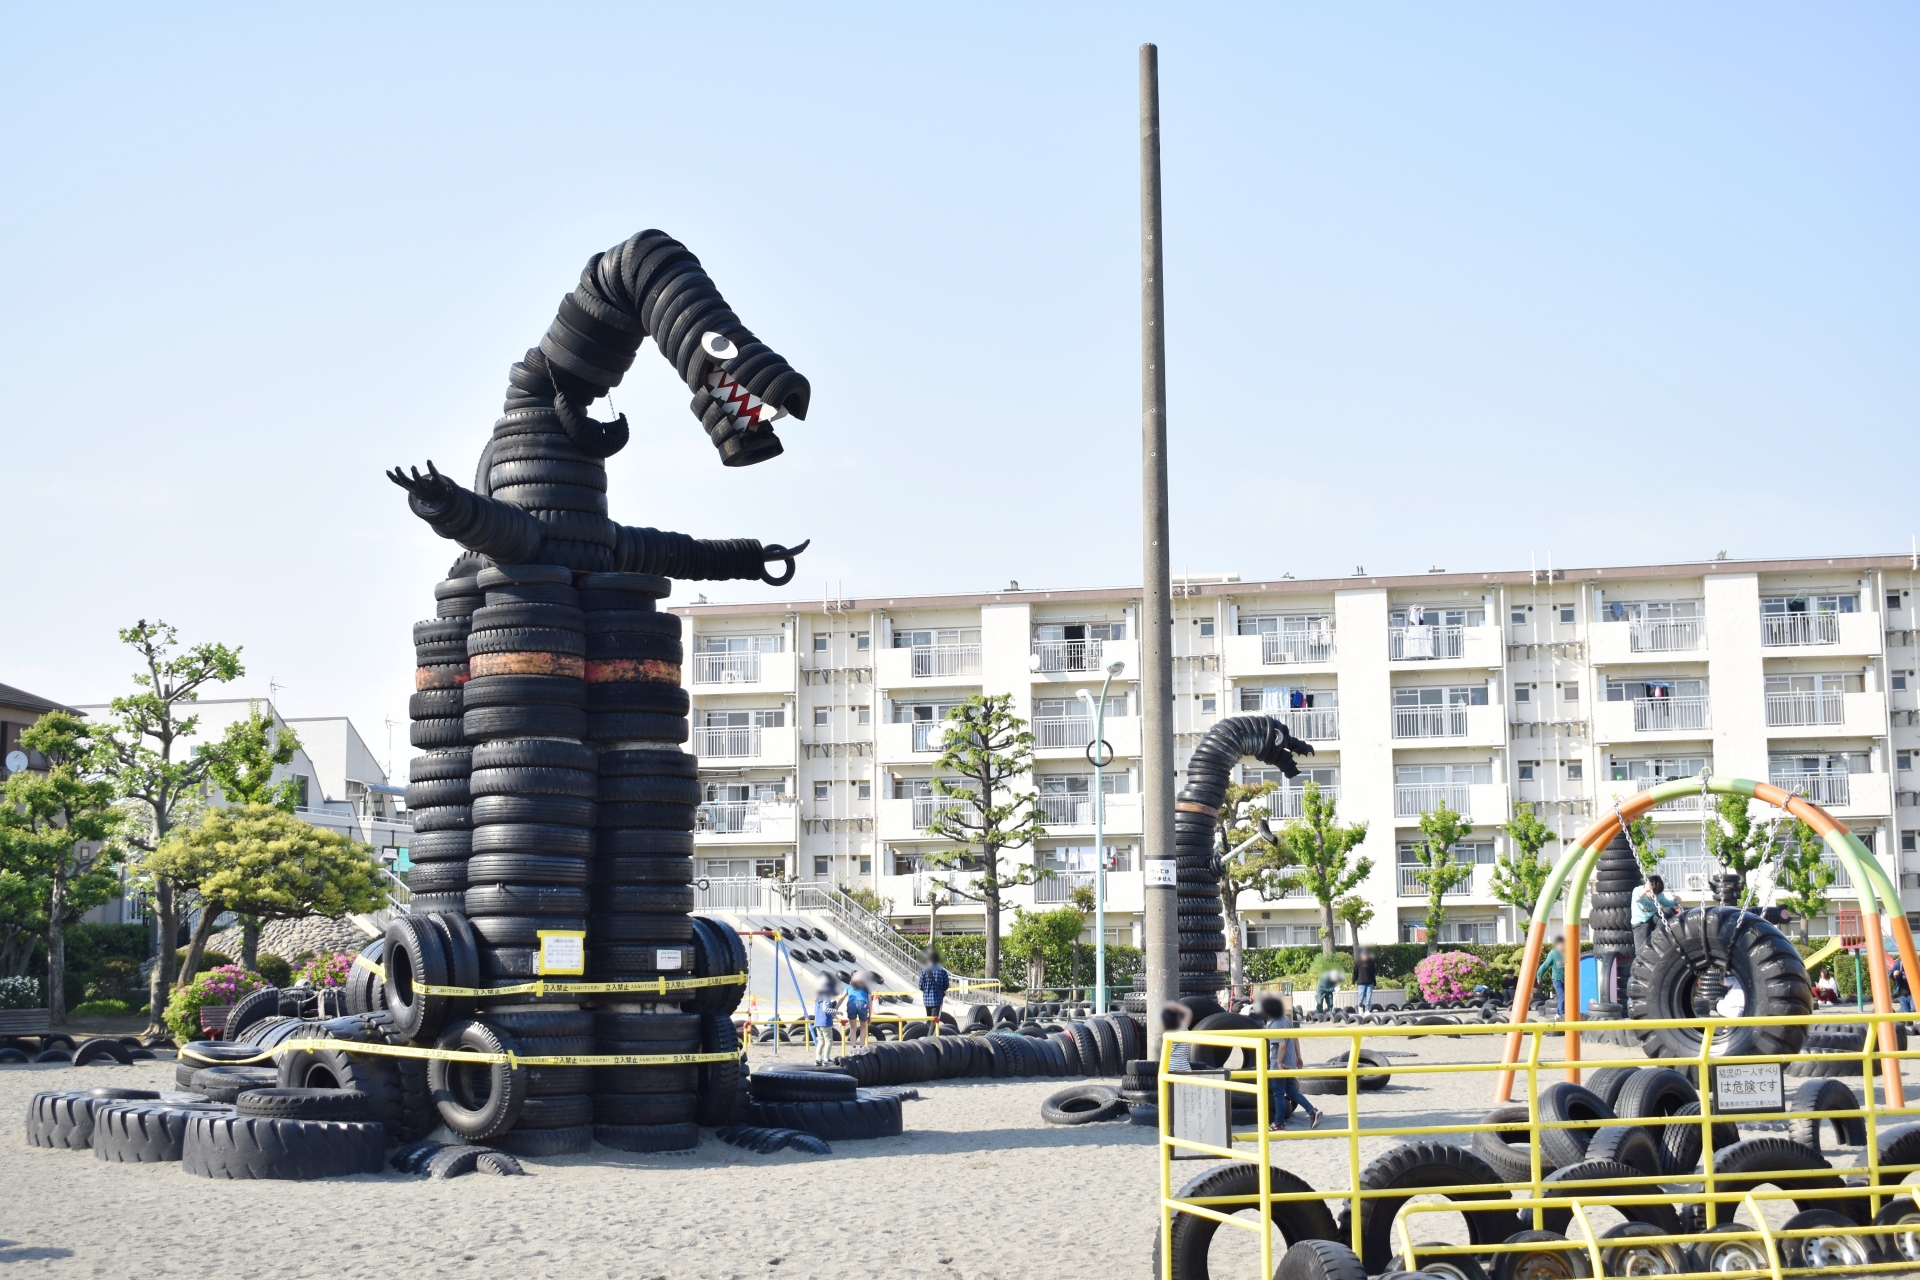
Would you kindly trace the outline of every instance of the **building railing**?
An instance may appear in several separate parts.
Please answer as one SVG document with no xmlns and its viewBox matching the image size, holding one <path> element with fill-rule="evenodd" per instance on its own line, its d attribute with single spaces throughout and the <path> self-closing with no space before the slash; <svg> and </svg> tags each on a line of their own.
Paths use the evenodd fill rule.
<svg viewBox="0 0 1920 1280">
<path fill-rule="evenodd" d="M 760 834 L 762 830 L 762 802 L 757 800 L 739 801 L 711 801 L 703 803 L 696 808 L 696 832 L 718 834 Z"/>
<path fill-rule="evenodd" d="M 1703 647 L 1706 638 L 1705 619 L 1647 620 L 1630 622 L 1630 648 L 1631 652 L 1663 652 L 1696 650 Z"/>
<path fill-rule="evenodd" d="M 1844 805 L 1850 803 L 1850 774 L 1839 771 L 1777 771 L 1770 774 L 1770 783 L 1786 791 L 1803 796 L 1817 805 Z"/>
<path fill-rule="evenodd" d="M 939 753 L 944 751 L 946 730 L 944 721 L 917 721 L 913 723 L 911 749 L 914 753 Z"/>
<path fill-rule="evenodd" d="M 763 877 L 707 878 L 695 883 L 695 912 L 718 911 L 751 912 L 766 910 L 768 879 Z"/>
<path fill-rule="evenodd" d="M 975 808 L 971 799 L 933 795 L 912 797 L 912 825 L 915 830 L 926 830 L 936 815 L 949 810 L 965 810 Z"/>
<path fill-rule="evenodd" d="M 1330 741 L 1339 739 L 1339 709 L 1335 708 L 1290 709 L 1275 713 L 1296 737 L 1309 741 Z"/>
<path fill-rule="evenodd" d="M 1034 897 L 1036 904 L 1058 904 L 1070 901 L 1074 889 L 1083 887 L 1094 888 L 1095 872 L 1056 871 L 1053 875 L 1037 880 L 1034 886 Z"/>
<path fill-rule="evenodd" d="M 1703 730 L 1711 727 L 1710 700 L 1709 696 L 1687 696 L 1689 697 L 1641 698 L 1633 700 L 1634 714 L 1634 730 L 1639 731 Z"/>
<path fill-rule="evenodd" d="M 1468 719 L 1466 705 L 1449 706 L 1395 707 L 1392 735 L 1396 738 L 1460 737 L 1466 735 Z"/>
<path fill-rule="evenodd" d="M 1097 670 L 1102 664 L 1104 642 L 1100 638 L 1034 642 L 1033 652 L 1040 662 L 1036 670 L 1043 672 L 1080 671 Z"/>
<path fill-rule="evenodd" d="M 1695 794 L 1658 804 L 1655 808 L 1660 811 L 1685 812 L 1697 812 L 1703 807 L 1702 796 Z M 1635 792 L 1643 792 L 1679 780 L 1678 778 L 1641 778 L 1635 780 Z"/>
<path fill-rule="evenodd" d="M 1298 788 L 1283 786 L 1268 794 L 1265 799 L 1270 816 L 1278 818 L 1297 818 L 1303 816 L 1304 788 Z M 1340 789 L 1337 783 L 1319 786 L 1320 795 L 1329 800 L 1338 801 Z"/>
<path fill-rule="evenodd" d="M 1399 874 L 1399 897 L 1427 897 L 1427 889 L 1417 880 L 1417 874 L 1422 868 L 1401 863 L 1398 868 Z M 1473 896 L 1473 877 L 1469 877 L 1442 893 L 1442 899 L 1465 898 Z"/>
<path fill-rule="evenodd" d="M 1072 748 L 1085 747 L 1092 742 L 1095 722 L 1092 717 L 1080 716 L 1037 717 L 1031 721 L 1037 748 Z"/>
<path fill-rule="evenodd" d="M 783 887 L 782 892 L 794 910 L 823 912 L 833 917 L 846 935 L 881 963 L 892 968 L 894 981 L 912 984 L 924 962 L 919 950 L 882 918 L 868 911 L 836 886 L 819 882 L 804 882 Z M 955 974 L 949 997 L 964 993 L 967 980 Z"/>
<path fill-rule="evenodd" d="M 1402 784 L 1395 787 L 1396 817 L 1416 817 L 1439 809 L 1443 805 L 1457 813 L 1466 814 L 1470 811 L 1470 784 L 1451 783 L 1447 784 Z"/>
<path fill-rule="evenodd" d="M 915 677 L 939 677 L 980 674 L 983 648 L 978 644 L 912 646 L 911 651 L 911 675 Z"/>
<path fill-rule="evenodd" d="M 1772 726 L 1802 726 L 1839 724 L 1845 721 L 1844 692 L 1839 690 L 1774 692 L 1766 694 L 1767 725 Z"/>
<path fill-rule="evenodd" d="M 1044 826 L 1092 826 L 1094 822 L 1094 796 L 1090 794 L 1041 793 L 1038 797 L 1040 820 Z M 1105 798 L 1105 816 L 1110 823 L 1119 811 L 1132 811 L 1134 796 L 1129 794 L 1108 794 Z"/>
<path fill-rule="evenodd" d="M 761 679 L 761 654 L 756 651 L 744 652 L 715 652 L 694 654 L 694 683 L 758 683 Z"/>
<path fill-rule="evenodd" d="M 1331 631 L 1266 633 L 1261 636 L 1262 663 L 1268 665 L 1299 663 L 1324 663 L 1332 660 L 1335 646 L 1334 636 Z"/>
<path fill-rule="evenodd" d="M 691 736 L 694 754 L 706 758 L 756 758 L 762 755 L 762 730 L 760 726 L 746 725 L 742 726 L 701 726 L 693 728 Z"/>
<path fill-rule="evenodd" d="M 1389 660 L 1459 659 L 1464 654 L 1464 625 L 1434 625 L 1419 627 L 1389 627 Z"/>
<path fill-rule="evenodd" d="M 1762 644 L 1767 647 L 1784 646 L 1837 644 L 1839 640 L 1838 614 L 1830 612 L 1782 614 L 1762 615 Z"/>
</svg>

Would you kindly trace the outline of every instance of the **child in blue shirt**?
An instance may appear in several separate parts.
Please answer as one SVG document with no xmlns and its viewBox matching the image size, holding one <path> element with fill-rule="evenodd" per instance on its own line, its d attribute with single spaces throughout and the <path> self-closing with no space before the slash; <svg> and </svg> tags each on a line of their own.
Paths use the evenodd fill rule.
<svg viewBox="0 0 1920 1280">
<path fill-rule="evenodd" d="M 849 1054 L 871 1052 L 868 1040 L 870 1028 L 872 995 L 869 976 L 863 971 L 854 971 L 846 997 L 846 1015 L 848 1022 L 848 1050 Z"/>
<path fill-rule="evenodd" d="M 834 1005 L 838 997 L 837 987 L 832 975 L 827 975 L 817 991 L 813 1017 L 815 1059 L 817 1064 L 827 1065 L 831 1054 L 835 1016 Z"/>
</svg>

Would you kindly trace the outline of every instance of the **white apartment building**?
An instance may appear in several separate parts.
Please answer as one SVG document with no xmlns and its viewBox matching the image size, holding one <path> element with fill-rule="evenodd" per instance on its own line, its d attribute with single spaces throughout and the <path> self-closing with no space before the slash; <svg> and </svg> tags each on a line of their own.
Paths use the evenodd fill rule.
<svg viewBox="0 0 1920 1280">
<path fill-rule="evenodd" d="M 1449 901 L 1446 941 L 1512 941 L 1511 914 L 1491 897 L 1488 884 L 1514 802 L 1529 801 L 1548 826 L 1571 838 L 1621 798 L 1662 781 L 1711 773 L 1769 780 L 1804 793 L 1845 821 L 1898 879 L 1908 913 L 1920 912 L 1920 740 L 1915 558 L 1906 555 L 1280 581 L 1186 580 L 1175 583 L 1173 714 L 1180 762 L 1219 718 L 1246 710 L 1278 713 L 1318 751 L 1271 801 L 1278 819 L 1295 815 L 1308 776 L 1338 798 L 1341 820 L 1368 823 L 1370 942 L 1419 940 L 1426 899 L 1409 873 L 1420 815 L 1443 801 L 1472 820 L 1474 834 L 1455 854 L 1476 869 Z M 1108 663 L 1126 663 L 1108 698 L 1106 737 L 1118 754 L 1105 782 L 1110 941 L 1136 942 L 1142 905 L 1138 591 L 1129 589 L 1009 590 L 990 594 L 685 607 L 693 734 L 705 799 L 697 835 L 698 873 L 714 887 L 775 874 L 870 888 L 889 900 L 896 926 L 924 929 L 929 895 L 955 874 L 924 871 L 940 717 L 971 693 L 1009 694 L 1038 739 L 1034 782 L 1050 835 L 1030 852 L 1054 877 L 1006 895 L 1020 905 L 1061 903 L 1095 868 L 1087 690 L 1097 693 Z M 1669 885 L 1694 902 L 1705 893 L 1700 802 L 1686 799 L 1655 812 Z M 1252 946 L 1317 942 L 1317 907 L 1304 895 L 1266 902 L 1249 893 L 1240 905 Z M 958 898 L 938 911 L 942 931 L 982 928 L 982 908 Z M 1854 890 L 1842 874 L 1823 931 L 1846 924 Z"/>
</svg>

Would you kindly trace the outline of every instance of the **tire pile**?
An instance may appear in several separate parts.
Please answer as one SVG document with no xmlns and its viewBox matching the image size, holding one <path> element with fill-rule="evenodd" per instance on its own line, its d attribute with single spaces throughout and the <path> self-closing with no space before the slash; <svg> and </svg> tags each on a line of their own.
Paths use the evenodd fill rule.
<svg viewBox="0 0 1920 1280">
<path fill-rule="evenodd" d="M 1594 876 L 1589 919 L 1601 990 L 1592 994 L 1584 1015 L 1594 1021 L 1620 1021 L 1627 1016 L 1627 988 L 1635 954 L 1635 940 L 1631 921 L 1633 893 L 1644 883 L 1639 862 L 1625 834 L 1619 834 L 1603 850 Z M 1638 1044 L 1637 1038 L 1627 1032 L 1591 1032 L 1583 1035 L 1604 1043 Z"/>
<path fill-rule="evenodd" d="M 747 1128 L 768 1131 L 788 1130 L 811 1135 L 828 1142 L 899 1136 L 903 1131 L 903 1097 L 897 1093 L 862 1088 L 856 1076 L 842 1069 L 773 1068 L 756 1070 L 749 1079 L 749 1097 L 741 1116 Z"/>
<path fill-rule="evenodd" d="M 1126 1014 L 1111 1014 L 1051 1025 L 1027 1024 L 1027 1031 L 997 1030 L 982 1034 L 943 1034 L 875 1044 L 870 1052 L 847 1057 L 837 1065 L 861 1086 L 896 1086 L 940 1079 L 1123 1076 L 1129 1059 L 1145 1052 L 1144 1026 Z"/>
</svg>

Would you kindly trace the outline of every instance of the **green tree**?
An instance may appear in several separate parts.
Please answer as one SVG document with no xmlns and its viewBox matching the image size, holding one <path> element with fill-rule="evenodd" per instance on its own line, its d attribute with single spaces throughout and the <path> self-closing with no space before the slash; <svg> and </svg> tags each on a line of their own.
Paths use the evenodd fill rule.
<svg viewBox="0 0 1920 1280">
<path fill-rule="evenodd" d="M 23 771 L 11 775 L 4 785 L 4 804 L 0 804 L 0 862 L 28 888 L 44 921 L 47 955 L 47 989 L 49 1016 L 54 1026 L 65 1025 L 65 929 L 88 910 L 112 897 L 119 887 L 117 869 L 124 855 L 116 837 L 124 815 L 115 808 L 114 784 L 101 773 L 99 751 L 87 722 L 69 712 L 47 712 L 20 736 L 21 745 L 46 757 L 45 772 Z"/>
<path fill-rule="evenodd" d="M 1048 969 L 1071 978 L 1074 948 L 1086 926 L 1086 918 L 1076 906 L 1065 906 L 1057 909 L 1043 912 L 1028 912 L 1016 906 L 1012 925 L 1005 943 L 1005 951 L 1009 956 L 1026 964 L 1026 989 L 1032 994 L 1045 986 Z"/>
<path fill-rule="evenodd" d="M 1779 850 L 1776 886 L 1781 893 L 1780 904 L 1798 916 L 1801 942 L 1809 942 L 1809 917 L 1826 913 L 1828 905 L 1827 891 L 1837 880 L 1837 868 L 1825 860 L 1826 847 L 1821 837 L 1810 825 L 1795 816 Z"/>
<path fill-rule="evenodd" d="M 1750 904 L 1753 891 L 1746 878 L 1753 872 L 1767 865 L 1777 852 L 1774 842 L 1772 824 L 1754 821 L 1747 798 L 1736 793 L 1718 797 L 1714 818 L 1703 824 L 1704 851 L 1740 882 L 1741 890 L 1739 899 L 1742 905 Z"/>
<path fill-rule="evenodd" d="M 1091 885 L 1076 885 L 1068 893 L 1068 903 L 1085 914 L 1095 913 L 1099 906 L 1098 895 Z"/>
<path fill-rule="evenodd" d="M 1359 944 L 1358 937 L 1360 930 L 1366 927 L 1375 917 L 1375 907 L 1362 895 L 1350 894 L 1340 899 L 1335 905 L 1335 913 L 1338 919 L 1348 925 L 1350 932 L 1350 943 L 1357 951 Z"/>
<path fill-rule="evenodd" d="M 1631 847 L 1639 864 L 1643 876 L 1652 876 L 1665 856 L 1665 850 L 1654 842 L 1655 823 L 1650 814 L 1644 814 L 1626 824 L 1626 833 Z"/>
<path fill-rule="evenodd" d="M 1351 856 L 1353 849 L 1364 841 L 1368 830 L 1366 822 L 1342 825 L 1337 822 L 1337 801 L 1321 792 L 1317 784 L 1309 781 L 1304 788 L 1301 817 L 1290 822 L 1277 833 L 1287 865 L 1298 868 L 1298 882 L 1319 902 L 1322 918 L 1322 954 L 1334 955 L 1334 903 L 1364 882 L 1374 869 L 1371 859 Z"/>
<path fill-rule="evenodd" d="M 250 702 L 248 717 L 230 723 L 209 763 L 209 778 L 228 805 L 263 805 L 294 813 L 301 797 L 302 781 L 290 776 L 276 783 L 273 778 L 275 769 L 290 763 L 301 744 L 297 734 L 290 726 L 276 725 L 272 717 L 262 714 L 258 700 Z M 258 969 L 258 944 L 262 921 L 255 916 L 241 916 L 242 940 L 240 963 L 251 971 Z"/>
<path fill-rule="evenodd" d="M 1427 951 L 1430 956 L 1437 951 L 1445 917 L 1444 895 L 1472 877 L 1472 864 L 1457 862 L 1453 856 L 1453 848 L 1471 832 L 1471 822 L 1442 801 L 1437 808 L 1420 816 L 1419 826 L 1424 838 L 1415 853 L 1415 880 L 1428 894 L 1428 909 L 1423 922 L 1427 933 Z"/>
<path fill-rule="evenodd" d="M 1256 821 L 1266 810 L 1265 798 L 1277 789 L 1274 783 L 1264 782 L 1250 786 L 1230 782 L 1219 812 L 1225 846 L 1221 852 L 1220 896 L 1224 910 L 1231 985 L 1236 992 L 1244 992 L 1247 986 L 1238 903 L 1241 894 L 1252 890 L 1263 900 L 1275 900 L 1300 883 L 1299 874 L 1288 866 L 1289 854 L 1282 844 L 1262 838 Z"/>
<path fill-rule="evenodd" d="M 187 948 L 182 972 L 194 974 L 218 916 L 229 911 L 263 920 L 286 919 L 315 914 L 332 917 L 373 910 L 387 901 L 380 865 L 371 847 L 318 827 L 272 806 L 256 805 L 208 811 L 197 825 L 178 829 L 151 858 L 155 874 L 195 888 L 204 904 Z"/>
<path fill-rule="evenodd" d="M 1043 874 L 1029 861 L 1006 862 L 1008 853 L 1030 846 L 1045 834 L 1035 794 L 1014 790 L 1014 781 L 1031 774 L 1034 740 L 1025 721 L 1012 712 L 1012 695 L 974 695 L 947 713 L 944 751 L 935 767 L 932 791 L 954 803 L 936 808 L 926 831 L 958 847 L 925 854 L 923 862 L 934 867 L 956 867 L 974 875 L 964 883 L 956 881 L 947 886 L 953 893 L 985 907 L 985 978 L 999 980 L 1001 897 L 1008 888 L 1032 883 Z"/>
<path fill-rule="evenodd" d="M 1531 803 L 1521 802 L 1514 804 L 1512 820 L 1499 828 L 1509 838 L 1510 850 L 1497 856 L 1490 886 L 1493 897 L 1513 909 L 1516 935 L 1523 915 L 1530 919 L 1550 874 L 1550 866 L 1541 855 L 1544 844 L 1557 838 L 1554 832 L 1538 819 Z"/>
<path fill-rule="evenodd" d="M 199 808 L 218 750 L 182 751 L 198 727 L 198 716 L 186 713 L 208 685 L 229 682 L 244 674 L 239 649 L 208 642 L 180 651 L 176 629 L 167 623 L 141 621 L 119 633 L 121 641 L 133 647 L 145 668 L 133 676 L 138 692 L 112 700 L 109 719 L 96 731 L 117 796 L 131 807 L 133 817 L 124 836 L 133 853 L 136 871 L 148 882 L 156 959 L 149 986 L 149 1034 L 165 1035 L 164 1011 L 175 972 L 175 942 L 180 927 L 177 883 L 149 869 L 152 854 Z"/>
</svg>

